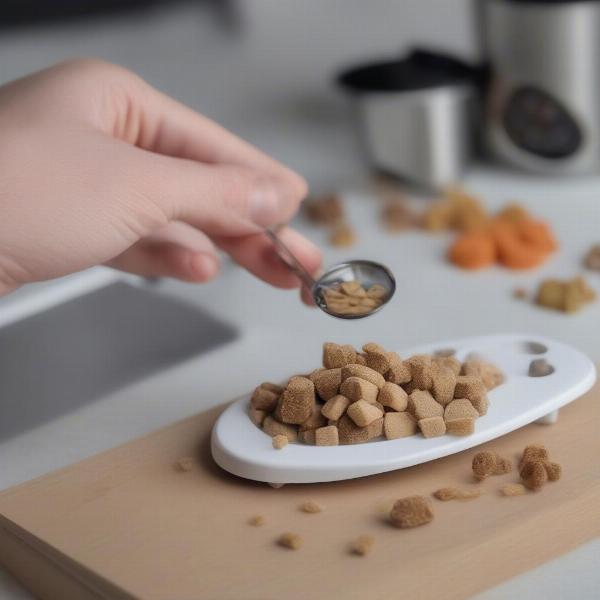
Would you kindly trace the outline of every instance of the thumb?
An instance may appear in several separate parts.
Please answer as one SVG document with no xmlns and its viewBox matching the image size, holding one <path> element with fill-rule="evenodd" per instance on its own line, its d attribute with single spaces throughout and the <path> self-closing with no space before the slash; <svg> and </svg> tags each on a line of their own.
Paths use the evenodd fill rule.
<svg viewBox="0 0 600 600">
<path fill-rule="evenodd" d="M 210 235 L 226 237 L 248 235 L 260 231 L 265 227 L 289 221 L 297 210 L 307 191 L 306 183 L 301 177 L 292 172 L 277 175 L 238 165 L 209 164 L 154 154 L 135 149 L 143 157 L 138 157 L 139 176 L 135 179 L 141 185 L 144 196 L 165 209 L 170 218 L 186 222 Z"/>
</svg>

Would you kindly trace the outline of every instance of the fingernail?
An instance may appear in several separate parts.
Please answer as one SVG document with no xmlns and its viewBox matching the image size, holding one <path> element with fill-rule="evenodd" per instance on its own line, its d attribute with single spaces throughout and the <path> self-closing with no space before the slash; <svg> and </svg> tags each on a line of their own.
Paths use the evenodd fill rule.
<svg viewBox="0 0 600 600">
<path fill-rule="evenodd" d="M 193 255 L 190 260 L 190 267 L 192 272 L 195 277 L 202 281 L 205 281 L 213 278 L 216 274 L 218 270 L 218 265 L 214 257 L 201 253 Z"/>
<path fill-rule="evenodd" d="M 252 191 L 249 200 L 249 215 L 251 220 L 258 225 L 263 226 L 268 226 L 276 223 L 280 220 L 281 212 L 281 207 L 284 201 L 286 190 L 284 186 L 275 180 L 265 180 Z"/>
</svg>

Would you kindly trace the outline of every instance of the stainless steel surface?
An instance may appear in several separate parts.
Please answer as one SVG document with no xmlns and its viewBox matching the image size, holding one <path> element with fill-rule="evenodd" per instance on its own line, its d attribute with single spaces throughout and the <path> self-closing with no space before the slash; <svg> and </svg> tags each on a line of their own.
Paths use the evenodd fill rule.
<svg viewBox="0 0 600 600">
<path fill-rule="evenodd" d="M 600 2 L 593 0 L 558 3 L 517 3 L 506 0 L 485 0 L 483 19 L 485 51 L 492 65 L 493 77 L 488 96 L 486 138 L 488 147 L 495 156 L 508 163 L 534 172 L 564 174 L 600 172 L 600 35 Z M 571 154 L 563 157 L 549 158 L 519 147 L 507 133 L 504 123 L 507 108 L 514 93 L 522 88 L 538 90 L 551 99 L 569 115 L 581 132 L 581 146 Z M 547 110 L 557 110 L 551 104 Z"/>
<path fill-rule="evenodd" d="M 336 265 L 328 270 L 316 280 L 310 274 L 296 257 L 282 241 L 273 229 L 265 229 L 265 233 L 274 243 L 277 253 L 289 269 L 298 276 L 304 285 L 311 293 L 316 305 L 326 313 L 337 318 L 350 320 L 364 318 L 376 313 L 391 299 L 395 291 L 395 279 L 391 271 L 381 264 L 372 261 L 362 260 L 354 260 Z M 332 310 L 328 307 L 323 294 L 325 290 L 330 289 L 346 281 L 358 281 L 364 287 L 369 287 L 375 284 L 383 286 L 387 292 L 381 305 L 363 314 L 342 314 Z"/>
<path fill-rule="evenodd" d="M 474 89 L 467 85 L 459 84 L 415 91 L 393 92 L 375 92 L 363 94 L 356 99 L 364 142 L 370 161 L 377 167 L 421 185 L 437 188 L 457 181 L 471 157 L 473 149 L 472 136 L 475 107 Z"/>
</svg>

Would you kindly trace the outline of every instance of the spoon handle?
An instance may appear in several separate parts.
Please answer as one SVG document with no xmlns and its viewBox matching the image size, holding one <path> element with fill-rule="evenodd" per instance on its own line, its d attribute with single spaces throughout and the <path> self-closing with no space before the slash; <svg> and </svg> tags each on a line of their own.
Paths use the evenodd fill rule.
<svg viewBox="0 0 600 600">
<path fill-rule="evenodd" d="M 290 250 L 282 241 L 273 229 L 267 228 L 264 231 L 266 235 L 270 238 L 274 245 L 278 255 L 284 263 L 293 273 L 299 277 L 303 284 L 307 287 L 309 291 L 312 291 L 316 283 L 314 279 Z"/>
</svg>

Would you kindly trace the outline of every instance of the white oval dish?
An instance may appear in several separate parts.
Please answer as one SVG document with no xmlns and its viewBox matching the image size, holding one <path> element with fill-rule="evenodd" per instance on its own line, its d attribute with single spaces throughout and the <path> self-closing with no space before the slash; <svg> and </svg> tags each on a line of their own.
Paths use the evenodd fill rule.
<svg viewBox="0 0 600 600">
<path fill-rule="evenodd" d="M 489 393 L 490 406 L 487 414 L 477 419 L 474 434 L 465 437 L 445 436 L 427 439 L 419 435 L 393 440 L 382 439 L 361 444 L 323 447 L 292 443 L 281 450 L 274 450 L 270 437 L 252 423 L 248 416 L 249 394 L 234 402 L 221 414 L 213 429 L 211 443 L 213 459 L 226 471 L 247 479 L 278 484 L 327 482 L 361 477 L 408 467 L 453 454 L 489 441 L 535 421 L 550 423 L 555 421 L 558 409 L 581 396 L 592 387 L 596 379 L 596 368 L 587 356 L 572 347 L 540 336 L 508 334 L 468 338 L 425 345 L 405 351 L 400 355 L 406 357 L 418 353 L 429 353 L 450 348 L 455 350 L 455 356 L 462 361 L 470 354 L 475 354 L 497 365 L 505 373 L 506 381 Z M 552 374 L 541 377 L 529 377 L 528 372 L 531 360 L 545 358 L 556 369 Z"/>
</svg>

